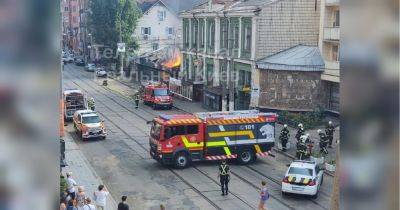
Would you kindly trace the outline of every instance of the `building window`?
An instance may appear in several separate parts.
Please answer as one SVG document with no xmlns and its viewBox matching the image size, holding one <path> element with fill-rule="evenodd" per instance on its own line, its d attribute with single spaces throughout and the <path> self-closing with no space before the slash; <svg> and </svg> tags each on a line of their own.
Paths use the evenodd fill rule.
<svg viewBox="0 0 400 210">
<path fill-rule="evenodd" d="M 209 23 L 208 30 L 208 43 L 209 49 L 214 49 L 215 41 L 215 23 L 212 19 Z"/>
<path fill-rule="evenodd" d="M 334 13 L 334 18 L 333 27 L 339 27 L 340 25 L 340 10 L 336 10 Z"/>
<path fill-rule="evenodd" d="M 166 37 L 167 35 L 168 39 L 172 39 L 172 38 L 174 34 L 174 28 L 172 27 L 166 27 L 165 31 L 166 33 Z"/>
<path fill-rule="evenodd" d="M 151 27 L 142 27 L 142 34 L 147 35 L 151 35 Z"/>
<path fill-rule="evenodd" d="M 159 44 L 157 43 L 152 43 L 152 49 L 154 50 L 158 50 L 159 48 Z"/>
<path fill-rule="evenodd" d="M 228 47 L 228 20 L 225 18 L 221 20 L 220 32 L 221 36 L 221 49 L 227 49 Z"/>
<path fill-rule="evenodd" d="M 199 42 L 200 48 L 204 48 L 204 25 L 205 25 L 203 20 L 201 19 L 199 19 Z"/>
<path fill-rule="evenodd" d="M 238 86 L 241 88 L 246 87 L 250 87 L 251 85 L 251 73 L 252 72 L 248 71 L 239 70 L 239 77 Z"/>
<path fill-rule="evenodd" d="M 73 6 L 72 12 L 76 12 L 76 6 Z"/>
<path fill-rule="evenodd" d="M 166 11 L 158 11 L 158 17 L 159 21 L 164 21 L 166 17 Z"/>
<path fill-rule="evenodd" d="M 189 46 L 189 23 L 187 19 L 184 19 L 183 22 L 183 33 L 184 47 L 186 50 Z"/>
<path fill-rule="evenodd" d="M 234 37 L 233 42 L 233 47 L 235 48 L 239 48 L 239 26 L 237 25 L 236 24 L 233 28 L 233 37 L 234 35 L 233 39 Z"/>
<path fill-rule="evenodd" d="M 337 45 L 332 45 L 332 60 L 335 61 L 339 61 L 339 46 Z"/>
<path fill-rule="evenodd" d="M 214 65 L 212 64 L 207 64 L 206 67 L 206 83 L 207 85 L 211 85 L 213 84 L 213 80 L 214 74 L 213 76 L 214 71 L 213 73 Z"/>
<path fill-rule="evenodd" d="M 244 30 L 244 50 L 249 51 L 251 50 L 251 27 L 250 25 L 246 25 L 246 26 Z"/>
<path fill-rule="evenodd" d="M 70 8 L 66 7 L 65 6 L 64 11 L 68 11 L 69 9 Z"/>
<path fill-rule="evenodd" d="M 199 38 L 198 33 L 198 19 L 193 19 L 192 22 L 192 48 L 196 49 L 197 47 L 198 36 Z"/>
</svg>

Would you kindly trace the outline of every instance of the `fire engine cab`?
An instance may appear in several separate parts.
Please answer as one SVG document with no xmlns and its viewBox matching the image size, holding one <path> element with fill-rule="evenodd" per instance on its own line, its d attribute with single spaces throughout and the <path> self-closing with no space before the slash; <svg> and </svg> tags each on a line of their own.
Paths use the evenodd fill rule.
<svg viewBox="0 0 400 210">
<path fill-rule="evenodd" d="M 162 108 L 166 108 L 171 109 L 173 104 L 173 101 L 167 85 L 159 83 L 160 82 L 148 82 L 143 84 L 142 83 L 143 89 L 143 101 L 146 105 L 150 105 L 154 108 L 152 109 Z"/>
<path fill-rule="evenodd" d="M 274 128 L 277 117 L 276 113 L 263 113 L 256 110 L 248 110 L 244 111 L 218 112 L 208 112 L 191 114 L 173 115 L 163 114 L 153 119 L 150 123 L 152 124 L 149 141 L 150 147 L 150 154 L 152 158 L 167 166 L 171 164 L 178 168 L 185 168 L 193 161 L 232 159 L 236 159 L 242 164 L 248 164 L 254 162 L 259 157 L 263 157 L 269 155 L 269 151 L 274 145 L 275 137 Z"/>
</svg>

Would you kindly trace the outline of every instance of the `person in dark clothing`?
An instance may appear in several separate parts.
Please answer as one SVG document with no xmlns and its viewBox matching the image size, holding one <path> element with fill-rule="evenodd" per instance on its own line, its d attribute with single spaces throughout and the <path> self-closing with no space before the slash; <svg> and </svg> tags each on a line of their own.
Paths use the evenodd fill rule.
<svg viewBox="0 0 400 210">
<path fill-rule="evenodd" d="M 135 96 L 135 109 L 138 109 L 139 105 L 140 97 L 138 92 Z"/>
<path fill-rule="evenodd" d="M 221 189 L 222 193 L 221 196 L 228 195 L 228 185 L 230 178 L 230 172 L 229 165 L 227 165 L 225 160 L 223 160 L 221 164 L 220 166 L 219 164 L 219 175 L 218 175 L 220 179 Z"/>
<path fill-rule="evenodd" d="M 303 134 L 304 135 L 305 130 L 304 129 L 303 124 L 299 123 L 301 124 L 298 124 L 298 129 L 296 134 L 295 137 L 298 143 L 299 141 L 300 143 L 300 138 Z"/>
<path fill-rule="evenodd" d="M 129 207 L 127 203 L 126 204 L 127 196 L 126 197 L 125 195 L 121 197 L 121 201 L 118 205 L 118 206 L 117 210 L 129 210 Z"/>
<path fill-rule="evenodd" d="M 287 127 L 287 124 L 284 124 L 283 129 L 281 130 L 279 138 L 281 142 L 282 147 L 282 151 L 284 152 L 286 151 L 286 147 L 288 140 L 290 136 L 289 131 Z"/>
<path fill-rule="evenodd" d="M 335 127 L 333 126 L 332 121 L 329 121 L 327 126 L 326 127 L 325 132 L 329 141 L 329 143 L 328 147 L 331 148 L 332 148 L 333 135 L 335 131 Z"/>
<path fill-rule="evenodd" d="M 327 148 L 326 148 L 328 144 L 328 139 L 325 133 L 323 133 L 319 128 L 318 133 L 320 137 L 320 141 L 319 146 L 320 144 L 320 150 L 321 154 L 323 154 L 327 155 L 328 153 Z"/>
</svg>

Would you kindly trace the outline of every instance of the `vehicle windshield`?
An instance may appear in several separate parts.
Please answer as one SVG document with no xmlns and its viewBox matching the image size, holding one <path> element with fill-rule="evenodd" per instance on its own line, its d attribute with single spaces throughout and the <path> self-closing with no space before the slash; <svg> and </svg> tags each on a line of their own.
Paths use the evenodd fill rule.
<svg viewBox="0 0 400 210">
<path fill-rule="evenodd" d="M 288 174 L 303 175 L 308 176 L 312 176 L 313 174 L 313 170 L 309 168 L 304 168 L 294 167 L 290 167 Z"/>
<path fill-rule="evenodd" d="M 168 94 L 168 93 L 167 89 L 155 89 L 154 91 L 154 95 L 157 96 L 167 96 Z"/>
<path fill-rule="evenodd" d="M 157 122 L 153 122 L 153 124 L 151 130 L 151 136 L 155 139 L 159 139 L 162 126 L 158 123 Z"/>
<path fill-rule="evenodd" d="M 82 123 L 86 124 L 85 123 L 91 124 L 89 123 L 98 123 L 100 122 L 100 118 L 97 116 L 86 116 L 82 117 Z"/>
</svg>

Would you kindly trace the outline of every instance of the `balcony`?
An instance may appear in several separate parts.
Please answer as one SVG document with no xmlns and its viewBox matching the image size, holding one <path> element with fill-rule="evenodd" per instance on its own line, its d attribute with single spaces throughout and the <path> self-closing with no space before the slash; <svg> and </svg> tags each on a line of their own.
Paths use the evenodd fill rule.
<svg viewBox="0 0 400 210">
<path fill-rule="evenodd" d="M 340 37 L 340 28 L 338 27 L 325 27 L 324 30 L 324 34 L 323 36 L 324 40 L 339 41 Z"/>
<path fill-rule="evenodd" d="M 340 82 L 340 63 L 337 61 L 325 61 L 325 70 L 321 76 L 322 81 L 323 80 L 335 82 Z"/>
<path fill-rule="evenodd" d="M 325 2 L 326 6 L 339 6 L 340 2 L 340 0 L 326 0 L 326 4 Z"/>
</svg>

